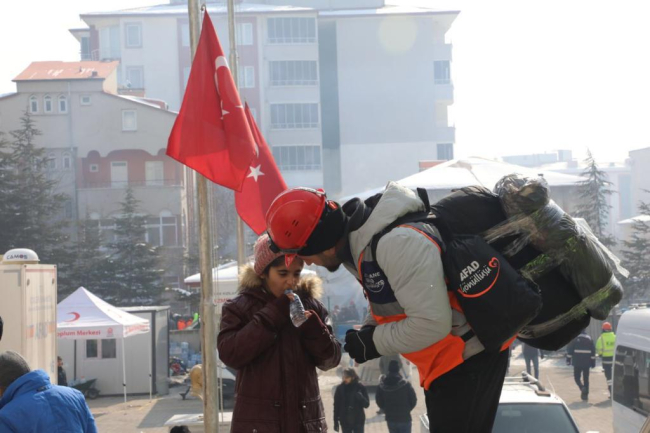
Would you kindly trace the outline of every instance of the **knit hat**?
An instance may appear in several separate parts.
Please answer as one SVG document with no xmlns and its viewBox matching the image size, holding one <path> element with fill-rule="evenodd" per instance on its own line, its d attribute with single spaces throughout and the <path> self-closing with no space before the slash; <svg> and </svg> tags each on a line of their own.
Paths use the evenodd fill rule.
<svg viewBox="0 0 650 433">
<path fill-rule="evenodd" d="M 276 259 L 284 255 L 282 252 L 274 253 L 270 247 L 270 240 L 269 235 L 265 233 L 258 238 L 254 246 L 254 270 L 257 275 L 261 276 L 269 265 Z"/>
<path fill-rule="evenodd" d="M 16 380 L 20 377 L 30 372 L 30 368 L 26 360 L 18 353 L 11 351 L 0 353 L 0 388 L 6 389 Z"/>
<path fill-rule="evenodd" d="M 389 373 L 398 373 L 399 371 L 399 365 L 397 361 L 393 360 L 389 362 L 389 364 L 388 369 Z"/>
</svg>

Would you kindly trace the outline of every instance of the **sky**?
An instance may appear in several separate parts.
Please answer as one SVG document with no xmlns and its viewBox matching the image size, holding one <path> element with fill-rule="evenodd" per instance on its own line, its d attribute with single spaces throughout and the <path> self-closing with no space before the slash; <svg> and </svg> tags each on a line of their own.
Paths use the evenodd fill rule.
<svg viewBox="0 0 650 433">
<path fill-rule="evenodd" d="M 650 0 L 544 0 L 388 0 L 391 2 L 461 10 L 448 35 L 453 45 L 452 75 L 455 101 L 451 109 L 451 118 L 456 129 L 456 157 L 475 156 L 496 157 L 508 155 L 551 152 L 558 149 L 571 149 L 576 157 L 583 158 L 588 147 L 600 162 L 623 161 L 631 150 L 650 146 L 650 60 L 648 45 L 650 41 Z M 15 84 L 10 81 L 32 61 L 55 60 L 78 61 L 79 45 L 67 29 L 79 26 L 79 13 L 112 10 L 161 3 L 165 0 L 35 0 L 24 2 L 0 1 L 0 94 L 15 91 Z"/>
</svg>

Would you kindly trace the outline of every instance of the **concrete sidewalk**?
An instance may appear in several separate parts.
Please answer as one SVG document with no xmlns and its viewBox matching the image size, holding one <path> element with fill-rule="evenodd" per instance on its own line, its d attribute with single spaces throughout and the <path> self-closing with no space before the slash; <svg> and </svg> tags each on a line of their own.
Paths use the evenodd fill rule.
<svg viewBox="0 0 650 433">
<path fill-rule="evenodd" d="M 167 429 L 162 426 L 172 415 L 202 413 L 202 402 L 197 399 L 182 400 L 178 392 L 185 391 L 184 387 L 171 388 L 171 394 L 151 401 L 146 397 L 132 399 L 125 407 L 121 397 L 108 397 L 88 401 L 96 420 L 100 433 L 122 433 L 127 432 L 166 433 Z M 562 398 L 570 409 L 579 426 L 581 433 L 592 432 L 613 433 L 611 403 L 609 399 L 604 376 L 600 367 L 591 370 L 591 390 L 588 402 L 581 402 L 579 390 L 574 382 L 572 368 L 563 365 L 563 359 L 557 357 L 543 360 L 540 365 L 540 380 Z M 332 426 L 333 414 L 333 388 L 341 382 L 338 370 L 323 373 L 319 379 L 328 425 Z M 366 433 L 388 433 L 383 415 L 376 415 L 377 408 L 374 393 L 371 393 L 371 405 L 366 411 Z M 417 385 L 417 377 L 412 377 L 418 398 L 418 404 L 413 413 L 413 433 L 420 432 L 419 416 L 426 413 L 423 390 Z M 518 358 L 516 350 L 511 362 L 510 375 L 518 375 L 524 368 L 523 359 Z"/>
</svg>

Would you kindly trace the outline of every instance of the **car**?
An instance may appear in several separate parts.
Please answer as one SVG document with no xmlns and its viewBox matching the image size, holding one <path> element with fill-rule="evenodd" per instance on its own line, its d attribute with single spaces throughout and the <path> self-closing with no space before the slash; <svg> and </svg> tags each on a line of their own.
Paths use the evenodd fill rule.
<svg viewBox="0 0 650 433">
<path fill-rule="evenodd" d="M 501 395 L 492 433 L 579 433 L 579 429 L 568 408 L 561 398 L 548 390 L 536 379 L 524 371 L 521 376 L 506 377 Z M 421 417 L 421 433 L 429 432 L 427 414 Z"/>
<path fill-rule="evenodd" d="M 500 399 L 494 426 L 493 433 L 579 433 L 579 429 L 568 408 L 561 398 L 548 390 L 536 379 L 524 371 L 521 377 L 506 377 Z"/>
</svg>

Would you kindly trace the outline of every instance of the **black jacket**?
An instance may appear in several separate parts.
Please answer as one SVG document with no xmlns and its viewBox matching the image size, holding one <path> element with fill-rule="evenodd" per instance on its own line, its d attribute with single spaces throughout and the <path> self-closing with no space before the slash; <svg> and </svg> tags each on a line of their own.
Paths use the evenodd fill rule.
<svg viewBox="0 0 650 433">
<path fill-rule="evenodd" d="M 343 383 L 336 388 L 334 399 L 334 419 L 335 425 L 339 424 L 344 427 L 351 427 L 365 423 L 365 413 L 364 409 L 369 407 L 369 399 L 367 391 L 364 385 L 358 382 L 353 382 L 347 385 Z"/>
<path fill-rule="evenodd" d="M 595 346 L 590 336 L 586 334 L 580 334 L 567 346 L 567 363 L 571 363 L 574 367 L 583 368 L 591 368 L 595 367 Z"/>
<path fill-rule="evenodd" d="M 66 386 L 68 385 L 67 380 L 67 375 L 63 367 L 58 366 L 58 385 L 61 386 Z"/>
<path fill-rule="evenodd" d="M 376 397 L 377 406 L 385 411 L 385 415 L 386 421 L 397 422 L 407 422 L 412 419 L 410 413 L 415 407 L 417 403 L 417 398 L 412 385 L 398 374 L 391 373 L 382 380 L 377 390 Z"/>
</svg>

